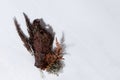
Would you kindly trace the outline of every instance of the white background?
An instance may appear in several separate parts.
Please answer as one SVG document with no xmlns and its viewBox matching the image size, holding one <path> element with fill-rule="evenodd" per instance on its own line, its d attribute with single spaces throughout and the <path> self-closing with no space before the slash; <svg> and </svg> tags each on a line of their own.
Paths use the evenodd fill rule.
<svg viewBox="0 0 120 80">
<path fill-rule="evenodd" d="M 38 18 L 43 18 L 45 22 L 51 25 L 56 33 L 56 36 L 60 39 L 62 32 L 66 33 L 65 34 L 67 49 L 68 54 L 65 57 L 65 63 L 66 65 L 62 73 L 58 77 L 54 75 L 48 74 L 46 72 L 44 73 L 45 77 L 44 79 L 47 80 L 120 80 L 120 0 L 0 0 L 0 80 L 42 80 L 39 70 L 34 66 L 34 59 L 24 47 L 22 42 L 19 37 L 17 33 L 14 25 L 13 18 L 16 17 L 20 24 L 24 32 L 27 34 L 26 27 L 23 15 L 22 13 L 24 12 L 28 15 L 32 22 L 33 19 Z"/>
</svg>

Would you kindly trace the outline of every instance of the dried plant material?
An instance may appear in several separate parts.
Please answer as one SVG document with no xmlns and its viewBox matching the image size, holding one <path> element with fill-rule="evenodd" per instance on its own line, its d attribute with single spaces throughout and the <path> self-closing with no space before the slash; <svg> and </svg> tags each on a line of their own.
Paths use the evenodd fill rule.
<svg viewBox="0 0 120 80">
<path fill-rule="evenodd" d="M 63 33 L 63 35 L 60 43 L 57 39 L 57 38 L 55 39 L 56 43 L 56 45 L 54 48 L 53 45 L 55 33 L 50 25 L 46 25 L 44 21 L 42 20 L 44 19 L 35 19 L 31 24 L 30 20 L 24 12 L 23 14 L 25 18 L 27 28 L 29 35 L 30 36 L 27 36 L 25 35 L 20 27 L 20 26 L 17 21 L 15 17 L 14 22 L 18 33 L 20 37 L 24 44 L 24 45 L 29 52 L 34 56 L 35 60 L 35 64 L 34 64 L 36 67 L 42 69 L 40 70 L 45 70 L 50 73 L 58 74 L 63 67 L 64 66 L 63 61 L 64 60 L 63 56 L 65 53 L 64 35 Z"/>
</svg>

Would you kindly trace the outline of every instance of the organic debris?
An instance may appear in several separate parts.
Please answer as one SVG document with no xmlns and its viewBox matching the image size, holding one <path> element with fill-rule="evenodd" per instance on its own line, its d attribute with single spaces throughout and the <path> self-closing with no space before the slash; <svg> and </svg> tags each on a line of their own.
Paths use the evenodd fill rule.
<svg viewBox="0 0 120 80">
<path fill-rule="evenodd" d="M 65 53 L 64 35 L 64 33 L 61 40 L 61 42 L 58 42 L 57 38 L 55 39 L 56 43 L 56 45 L 54 48 L 53 45 L 55 33 L 50 25 L 46 25 L 44 21 L 42 20 L 44 19 L 36 19 L 31 23 L 29 18 L 28 17 L 24 12 L 23 14 L 25 19 L 28 32 L 29 36 L 27 36 L 25 35 L 20 27 L 20 26 L 17 21 L 15 17 L 14 20 L 14 22 L 18 33 L 20 37 L 24 44 L 24 45 L 29 52 L 34 56 L 35 60 L 35 64 L 34 64 L 36 67 L 42 69 L 40 70 L 45 70 L 50 73 L 57 74 L 57 76 L 59 72 L 60 72 L 64 65 L 63 60 L 64 60 L 63 56 Z"/>
</svg>

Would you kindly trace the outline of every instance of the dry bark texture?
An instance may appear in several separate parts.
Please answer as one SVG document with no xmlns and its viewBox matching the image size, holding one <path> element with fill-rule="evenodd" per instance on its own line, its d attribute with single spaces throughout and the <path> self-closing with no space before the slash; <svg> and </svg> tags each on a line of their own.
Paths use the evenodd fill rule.
<svg viewBox="0 0 120 80">
<path fill-rule="evenodd" d="M 24 12 L 23 14 L 25 18 L 27 28 L 29 35 L 30 36 L 27 36 L 25 35 L 20 27 L 20 26 L 17 21 L 15 17 L 14 20 L 14 21 L 16 28 L 16 29 L 27 50 L 34 56 L 35 60 L 35 64 L 34 64 L 36 67 L 42 69 L 40 70 L 45 70 L 50 73 L 58 74 L 63 67 L 64 66 L 63 61 L 63 56 L 65 53 L 65 52 L 64 35 L 64 33 L 60 42 L 58 42 L 57 38 L 55 39 L 56 43 L 56 45 L 54 48 L 53 45 L 55 33 L 50 25 L 46 25 L 44 21 L 42 20 L 44 19 L 36 19 L 31 23 L 29 18 L 28 17 Z"/>
</svg>

